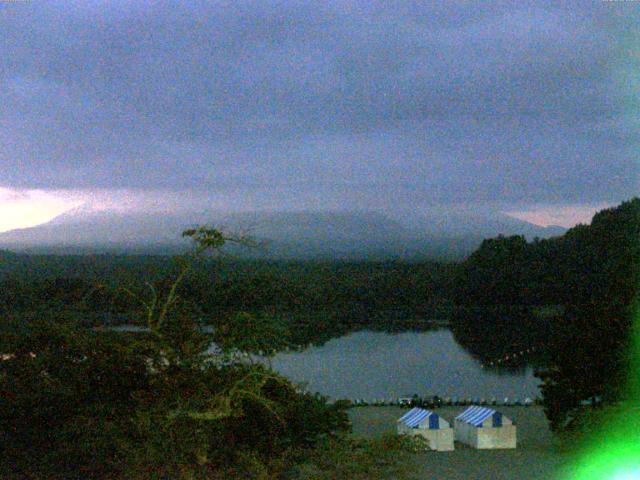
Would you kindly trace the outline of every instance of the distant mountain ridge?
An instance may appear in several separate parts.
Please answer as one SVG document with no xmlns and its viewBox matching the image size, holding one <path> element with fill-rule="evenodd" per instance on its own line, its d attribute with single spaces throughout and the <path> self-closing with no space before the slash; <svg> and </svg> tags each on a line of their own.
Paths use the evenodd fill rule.
<svg viewBox="0 0 640 480">
<path fill-rule="evenodd" d="M 391 218 L 381 213 L 366 211 L 332 211 L 252 212 L 229 214 L 215 211 L 162 214 L 158 213 L 132 213 L 90 210 L 80 207 L 59 216 L 47 223 L 34 227 L 14 230 L 0 234 L 0 248 L 16 251 L 31 251 L 57 253 L 176 253 L 189 245 L 181 236 L 182 230 L 202 223 L 230 229 L 247 231 L 252 236 L 266 241 L 267 249 L 243 254 L 250 256 L 284 258 L 425 258 L 458 259 L 473 251 L 484 238 L 502 234 L 546 237 L 562 234 L 564 230 L 544 228 L 506 216 L 475 216 L 467 214 L 449 214 L 429 215 L 403 222 Z"/>
</svg>

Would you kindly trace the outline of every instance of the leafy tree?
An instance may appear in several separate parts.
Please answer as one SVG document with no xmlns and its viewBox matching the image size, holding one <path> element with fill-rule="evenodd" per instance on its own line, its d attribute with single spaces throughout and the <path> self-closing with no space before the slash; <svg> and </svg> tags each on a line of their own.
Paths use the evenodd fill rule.
<svg viewBox="0 0 640 480">
<path fill-rule="evenodd" d="M 294 385 L 259 362 L 247 361 L 245 354 L 268 351 L 283 335 L 282 326 L 272 319 L 256 319 L 239 313 L 216 325 L 213 334 L 203 330 L 198 306 L 180 296 L 180 285 L 209 252 L 217 253 L 226 243 L 250 244 L 249 239 L 227 235 L 219 230 L 202 227 L 184 233 L 194 241 L 194 251 L 177 259 L 174 281 L 164 285 L 149 284 L 146 297 L 129 289 L 129 295 L 140 303 L 148 333 L 142 335 L 89 330 L 82 326 L 82 310 L 43 309 L 5 321 L 0 349 L 5 354 L 0 364 L 0 438 L 2 475 L 8 478 L 169 478 L 176 479 L 215 478 L 270 478 L 285 467 L 283 460 L 290 450 L 310 447 L 323 435 L 333 435 L 349 427 L 343 405 L 328 405 L 325 398 L 300 393 Z M 220 348 L 209 348 L 214 339 Z"/>
</svg>

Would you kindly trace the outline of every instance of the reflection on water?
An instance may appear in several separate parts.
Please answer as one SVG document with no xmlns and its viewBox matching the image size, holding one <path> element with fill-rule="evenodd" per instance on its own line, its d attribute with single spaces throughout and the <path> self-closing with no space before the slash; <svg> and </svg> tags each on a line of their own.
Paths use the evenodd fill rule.
<svg viewBox="0 0 640 480">
<path fill-rule="evenodd" d="M 456 309 L 451 319 L 451 328 L 455 341 L 485 366 L 499 373 L 523 373 L 528 366 L 544 366 L 546 349 L 551 333 L 551 325 L 548 319 L 535 315 L 530 307 L 522 306 L 484 306 L 472 308 L 466 307 Z"/>
<path fill-rule="evenodd" d="M 422 396 L 433 395 L 457 397 L 506 397 L 523 399 L 537 397 L 539 380 L 535 378 L 530 367 L 523 366 L 517 370 L 497 371 L 488 370 L 457 344 L 451 332 L 445 329 L 425 332 L 410 332 L 393 334 L 380 332 L 362 331 L 329 341 L 323 346 L 310 348 L 301 352 L 277 354 L 271 363 L 275 369 L 294 381 L 306 383 L 310 391 L 316 391 L 334 398 L 346 398 L 385 399 L 417 393 Z"/>
</svg>

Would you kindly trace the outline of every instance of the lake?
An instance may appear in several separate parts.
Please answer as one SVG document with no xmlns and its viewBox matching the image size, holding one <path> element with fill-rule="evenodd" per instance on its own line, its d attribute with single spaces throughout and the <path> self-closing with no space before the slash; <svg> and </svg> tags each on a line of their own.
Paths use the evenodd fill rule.
<svg viewBox="0 0 640 480">
<path fill-rule="evenodd" d="M 539 379 L 535 378 L 531 367 L 526 367 L 514 372 L 499 372 L 486 369 L 457 343 L 448 328 L 423 332 L 390 333 L 362 331 L 331 340 L 319 347 L 312 347 L 300 352 L 280 353 L 273 358 L 272 367 L 295 382 L 305 382 L 309 391 L 317 391 L 334 399 L 344 398 L 353 399 L 362 398 L 366 400 L 394 398 L 416 394 L 423 396 L 434 395 L 455 397 L 514 398 L 536 398 L 539 394 Z"/>
</svg>

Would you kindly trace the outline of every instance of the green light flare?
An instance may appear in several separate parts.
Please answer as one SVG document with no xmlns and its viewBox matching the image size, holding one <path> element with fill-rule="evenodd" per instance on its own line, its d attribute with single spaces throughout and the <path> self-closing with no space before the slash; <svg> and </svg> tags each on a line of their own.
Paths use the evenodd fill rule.
<svg viewBox="0 0 640 480">
<path fill-rule="evenodd" d="M 640 310 L 638 306 L 640 302 L 636 299 L 630 349 L 631 358 L 627 388 L 624 396 L 625 400 L 619 405 L 603 409 L 600 413 L 600 426 L 595 433 L 590 435 L 579 448 L 577 460 L 565 473 L 562 477 L 567 480 L 640 480 Z"/>
<path fill-rule="evenodd" d="M 638 429 L 627 428 L 617 429 L 614 424 L 611 428 L 600 432 L 601 438 L 592 438 L 590 446 L 581 453 L 579 461 L 567 471 L 565 478 L 572 480 L 616 480 L 629 479 L 640 480 L 640 439 L 638 435 Z M 613 432 L 617 433 L 615 441 L 609 434 Z M 638 427 L 637 421 L 633 423 Z M 619 423 L 617 427 L 623 427 Z M 619 438 L 623 436 L 627 438 Z"/>
<path fill-rule="evenodd" d="M 570 479 L 575 480 L 615 480 L 632 479 L 636 480 L 640 479 L 640 450 L 637 443 L 633 445 L 599 445 L 600 449 L 604 448 L 605 452 L 600 452 L 588 457 L 588 461 L 584 462 L 572 469 Z"/>
</svg>

